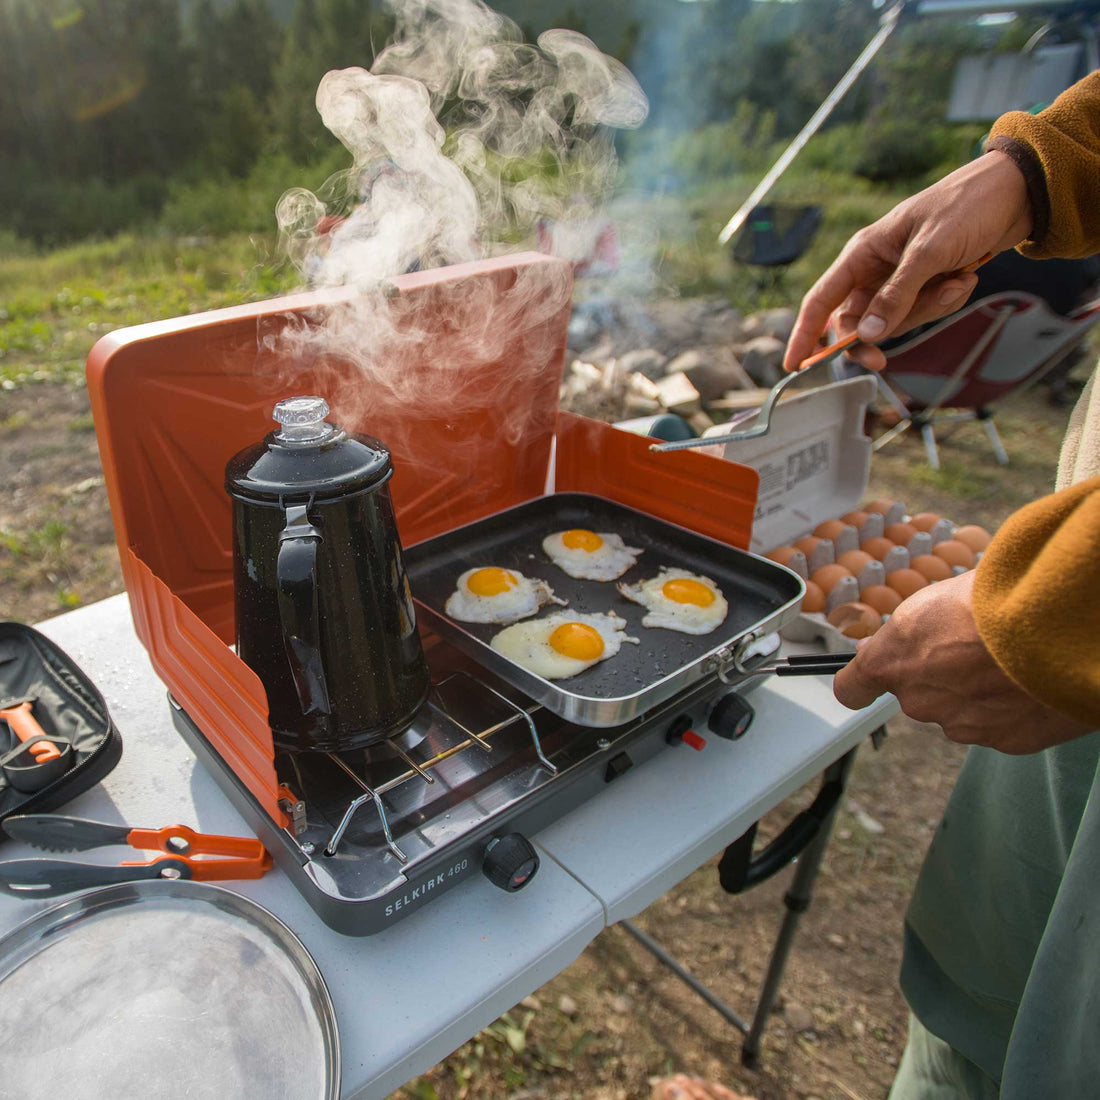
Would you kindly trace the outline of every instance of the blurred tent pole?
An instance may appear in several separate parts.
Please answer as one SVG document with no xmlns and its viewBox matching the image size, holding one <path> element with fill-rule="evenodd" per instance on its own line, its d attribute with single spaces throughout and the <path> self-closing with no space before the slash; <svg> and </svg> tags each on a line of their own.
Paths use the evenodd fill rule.
<svg viewBox="0 0 1100 1100">
<path fill-rule="evenodd" d="M 727 223 L 718 238 L 720 244 L 725 245 L 741 227 L 751 211 L 765 196 L 828 117 L 859 76 L 870 63 L 896 28 L 907 0 L 900 0 L 882 16 L 879 29 L 855 61 L 750 195 Z"/>
</svg>

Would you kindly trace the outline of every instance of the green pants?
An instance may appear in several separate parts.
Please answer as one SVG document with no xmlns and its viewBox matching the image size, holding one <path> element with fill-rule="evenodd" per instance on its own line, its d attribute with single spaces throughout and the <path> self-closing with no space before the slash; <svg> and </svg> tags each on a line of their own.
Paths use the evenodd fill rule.
<svg viewBox="0 0 1100 1100">
<path fill-rule="evenodd" d="M 999 1097 L 1003 1100 L 1087 1100 L 1100 1094 L 1100 731 L 1029 756 L 1013 757 L 978 747 L 970 750 L 924 864 L 906 919 L 901 986 L 911 1010 L 923 1025 L 910 1041 L 894 1100 Z"/>
<path fill-rule="evenodd" d="M 910 1017 L 908 1043 L 888 1100 L 997 1100 L 1000 1091 L 995 1081 L 948 1044 L 930 1033 L 912 1013 Z"/>
</svg>

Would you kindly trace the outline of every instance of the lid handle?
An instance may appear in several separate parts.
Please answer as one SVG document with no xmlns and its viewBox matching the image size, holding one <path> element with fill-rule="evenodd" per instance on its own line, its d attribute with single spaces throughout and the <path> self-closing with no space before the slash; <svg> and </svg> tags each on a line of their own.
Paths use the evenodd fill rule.
<svg viewBox="0 0 1100 1100">
<path fill-rule="evenodd" d="M 327 402 L 319 396 L 299 396 L 279 401 L 274 407 L 273 418 L 282 426 L 274 438 L 284 443 L 315 443 L 328 437 L 335 431 L 334 427 L 326 422 L 325 418 L 330 412 Z"/>
</svg>

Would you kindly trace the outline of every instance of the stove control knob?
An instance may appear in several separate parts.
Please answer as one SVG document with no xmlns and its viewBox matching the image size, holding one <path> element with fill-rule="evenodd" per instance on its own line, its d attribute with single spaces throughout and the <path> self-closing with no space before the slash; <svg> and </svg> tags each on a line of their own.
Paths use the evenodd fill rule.
<svg viewBox="0 0 1100 1100">
<path fill-rule="evenodd" d="M 716 702 L 708 718 L 708 728 L 716 735 L 731 740 L 737 740 L 747 732 L 755 716 L 754 708 L 735 692 L 730 692 Z"/>
<path fill-rule="evenodd" d="M 508 892 L 515 892 L 527 885 L 539 869 L 539 858 L 535 850 L 528 840 L 518 833 L 511 833 L 492 840 L 485 850 L 482 870 L 488 879 L 496 886 Z"/>
</svg>

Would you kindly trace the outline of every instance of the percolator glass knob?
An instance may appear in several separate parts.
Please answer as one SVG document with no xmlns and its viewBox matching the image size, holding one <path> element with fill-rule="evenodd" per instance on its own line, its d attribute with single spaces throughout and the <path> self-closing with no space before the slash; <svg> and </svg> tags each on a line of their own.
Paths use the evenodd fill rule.
<svg viewBox="0 0 1100 1100">
<path fill-rule="evenodd" d="M 330 410 L 326 400 L 317 396 L 298 396 L 277 402 L 273 412 L 273 419 L 281 425 L 280 431 L 275 435 L 279 441 L 295 443 L 314 442 L 328 437 L 335 429 L 324 420 Z"/>
</svg>

